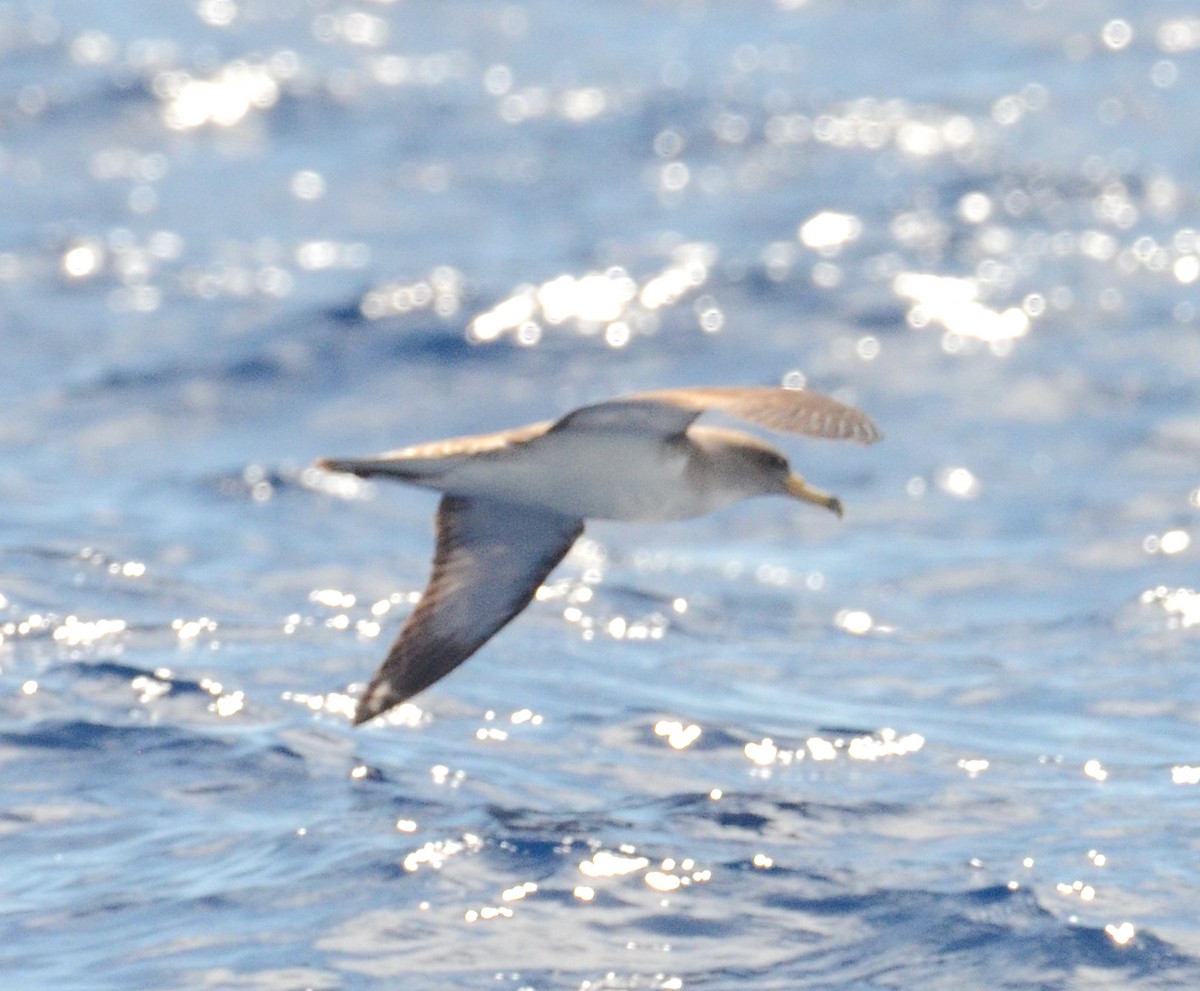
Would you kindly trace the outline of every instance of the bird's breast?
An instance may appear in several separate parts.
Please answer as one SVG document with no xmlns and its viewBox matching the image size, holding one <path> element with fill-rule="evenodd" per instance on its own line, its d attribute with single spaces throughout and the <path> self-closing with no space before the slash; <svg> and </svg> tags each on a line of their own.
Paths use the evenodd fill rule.
<svg viewBox="0 0 1200 991">
<path fill-rule="evenodd" d="M 526 444 L 464 460 L 441 477 L 439 487 L 456 494 L 492 498 L 539 506 L 572 517 L 632 521 L 666 521 L 697 516 L 715 508 L 707 492 L 694 487 L 689 469 L 695 451 L 687 441 L 667 442 L 656 436 L 627 432 L 567 431 L 549 433 Z"/>
</svg>

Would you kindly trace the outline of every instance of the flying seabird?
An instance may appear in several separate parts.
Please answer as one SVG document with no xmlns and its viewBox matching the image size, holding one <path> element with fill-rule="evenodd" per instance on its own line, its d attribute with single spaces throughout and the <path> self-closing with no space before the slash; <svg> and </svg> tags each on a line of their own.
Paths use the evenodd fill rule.
<svg viewBox="0 0 1200 991">
<path fill-rule="evenodd" d="M 317 466 L 366 478 L 380 476 L 441 492 L 432 573 L 423 594 L 358 703 L 353 723 L 360 724 L 409 699 L 458 667 L 530 602 L 540 585 L 584 530 L 585 520 L 668 521 L 695 517 L 755 495 L 787 495 L 843 514 L 840 499 L 809 486 L 780 452 L 751 434 L 693 423 L 703 412 L 719 411 L 772 430 L 870 444 L 882 436 L 869 417 L 857 409 L 807 389 L 759 387 L 695 387 L 639 393 L 584 406 L 557 419 L 490 434 L 424 443 L 366 458 L 326 458 Z"/>
</svg>

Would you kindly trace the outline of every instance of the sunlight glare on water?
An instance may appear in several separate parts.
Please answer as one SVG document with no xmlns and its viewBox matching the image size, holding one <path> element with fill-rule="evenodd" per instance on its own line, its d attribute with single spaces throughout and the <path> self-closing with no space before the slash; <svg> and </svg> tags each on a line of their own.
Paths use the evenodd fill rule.
<svg viewBox="0 0 1200 991">
<path fill-rule="evenodd" d="M 163 119 L 169 129 L 182 131 L 210 124 L 219 127 L 232 127 L 253 111 L 267 111 L 278 101 L 280 94 L 279 84 L 268 66 L 236 61 L 225 66 L 211 79 L 196 79 L 183 72 L 162 73 L 154 82 L 155 95 L 163 102 Z"/>
<path fill-rule="evenodd" d="M 1200 410 L 1195 68 L 1200 22 L 1185 2 L 1104 7 L 1059 3 L 883 4 L 288 3 L 96 4 L 0 9 L 7 101 L 0 160 L 0 335 L 6 335 L 0 561 L 0 818 L 9 884 L 0 925 L 0 971 L 23 991 L 156 987 L 743 988 L 1192 988 L 1200 957 L 1186 825 L 1196 790 Z M 547 420 L 612 394 L 720 383 L 814 389 L 862 407 L 886 435 L 871 447 L 771 434 L 795 470 L 845 503 L 844 521 L 785 499 L 759 498 L 683 524 L 593 523 L 519 616 L 433 687 L 354 730 L 357 698 L 418 602 L 432 563 L 437 493 L 317 468 L 317 459 L 407 448 L 451 455 L 454 438 Z"/>
<path fill-rule="evenodd" d="M 491 343 L 506 335 L 514 336 L 518 344 L 537 345 L 546 329 L 570 324 L 584 337 L 601 333 L 611 347 L 622 347 L 629 343 L 630 335 L 653 335 L 658 329 L 655 311 L 673 305 L 705 284 L 714 255 L 709 245 L 687 244 L 673 249 L 671 264 L 639 282 L 620 267 L 576 277 L 564 274 L 535 287 L 520 287 L 515 293 L 478 316 L 470 324 L 469 339 L 478 343 Z"/>
</svg>

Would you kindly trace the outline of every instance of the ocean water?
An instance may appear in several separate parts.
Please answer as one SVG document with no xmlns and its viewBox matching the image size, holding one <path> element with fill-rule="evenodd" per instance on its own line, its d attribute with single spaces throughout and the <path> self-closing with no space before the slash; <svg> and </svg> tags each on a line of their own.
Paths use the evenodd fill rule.
<svg viewBox="0 0 1200 991">
<path fill-rule="evenodd" d="M 183 4 L 14 1 L 0 4 L 0 501 L 0 972 L 14 989 L 439 989 L 1194 989 L 1200 977 L 1200 151 L 1200 23 L 1193 4 L 1009 0 L 552 2 L 212 0 Z M 777 439 L 810 481 L 843 497 L 846 520 L 766 499 L 680 525 L 592 525 L 528 610 L 465 666 L 383 722 L 351 730 L 350 706 L 425 584 L 434 496 L 315 473 L 312 460 L 520 424 L 624 391 L 697 383 L 788 384 L 827 390 L 870 411 L 887 436 L 871 448 Z"/>
</svg>

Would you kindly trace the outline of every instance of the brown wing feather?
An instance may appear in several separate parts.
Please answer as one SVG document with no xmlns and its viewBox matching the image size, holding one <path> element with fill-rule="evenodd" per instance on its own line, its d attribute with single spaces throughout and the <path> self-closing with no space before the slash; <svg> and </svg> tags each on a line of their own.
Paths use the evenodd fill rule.
<svg viewBox="0 0 1200 991">
<path fill-rule="evenodd" d="M 696 411 L 697 415 L 708 410 L 718 410 L 772 430 L 825 438 L 852 440 L 866 444 L 878 440 L 882 435 L 871 419 L 860 410 L 826 395 L 806 389 L 759 387 L 697 387 L 643 394 L 638 399 L 657 398 L 661 401 Z"/>
<path fill-rule="evenodd" d="M 654 430 L 664 435 L 682 434 L 693 421 L 706 411 L 717 410 L 772 430 L 825 438 L 851 440 L 868 444 L 880 439 L 881 433 L 871 419 L 862 411 L 822 394 L 808 390 L 765 387 L 696 387 L 640 393 L 581 408 L 565 416 L 554 425 L 553 430 L 586 428 Z"/>
<path fill-rule="evenodd" d="M 431 577 L 422 597 L 360 699 L 354 720 L 357 725 L 412 697 L 455 669 L 528 604 L 543 580 L 560 561 L 583 530 L 584 521 L 535 508 L 489 500 L 444 496 L 437 512 L 437 540 Z"/>
</svg>

